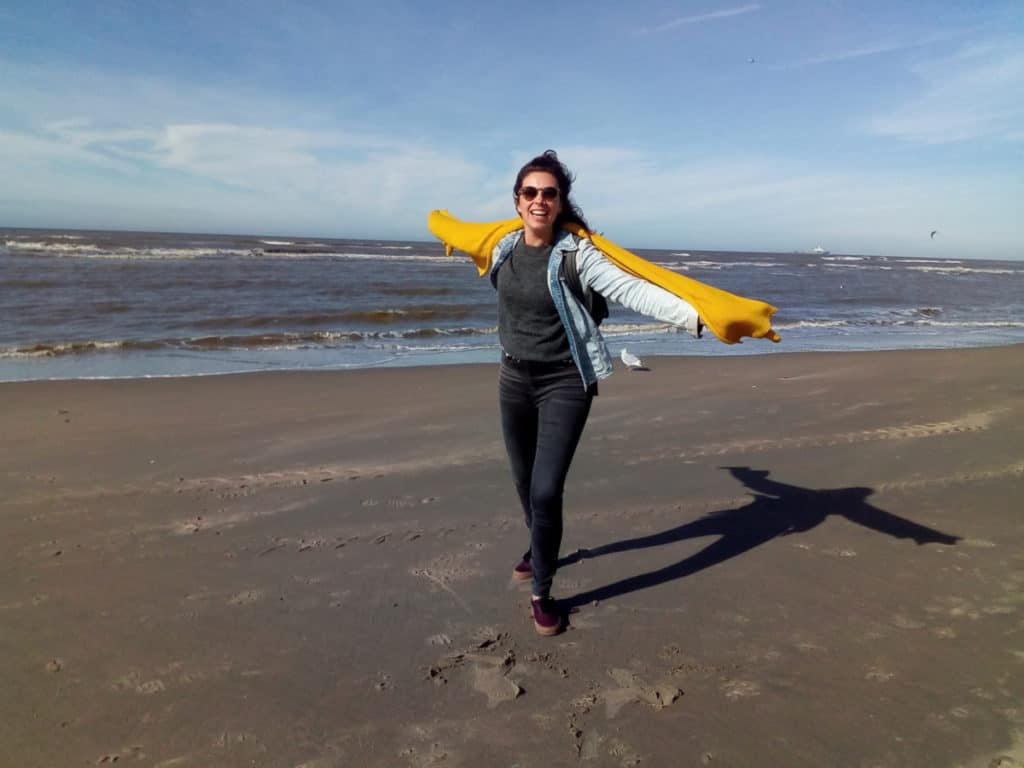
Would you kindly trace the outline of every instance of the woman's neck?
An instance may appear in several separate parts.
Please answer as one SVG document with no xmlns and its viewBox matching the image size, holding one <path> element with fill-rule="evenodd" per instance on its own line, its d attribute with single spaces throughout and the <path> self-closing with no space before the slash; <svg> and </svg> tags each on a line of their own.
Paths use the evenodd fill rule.
<svg viewBox="0 0 1024 768">
<path fill-rule="evenodd" d="M 523 241 L 527 245 L 533 247 L 552 245 L 554 241 L 554 229 L 542 232 L 538 232 L 527 228 L 524 231 Z"/>
</svg>

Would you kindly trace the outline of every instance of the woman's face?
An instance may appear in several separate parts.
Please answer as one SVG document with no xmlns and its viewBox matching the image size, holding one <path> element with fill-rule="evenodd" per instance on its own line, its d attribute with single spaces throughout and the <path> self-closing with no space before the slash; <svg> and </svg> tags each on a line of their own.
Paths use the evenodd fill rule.
<svg viewBox="0 0 1024 768">
<path fill-rule="evenodd" d="M 562 209 L 562 203 L 557 181 L 554 175 L 545 171 L 532 171 L 523 178 L 516 201 L 516 210 L 524 222 L 526 241 L 529 245 L 549 244 L 553 241 L 554 223 Z"/>
</svg>

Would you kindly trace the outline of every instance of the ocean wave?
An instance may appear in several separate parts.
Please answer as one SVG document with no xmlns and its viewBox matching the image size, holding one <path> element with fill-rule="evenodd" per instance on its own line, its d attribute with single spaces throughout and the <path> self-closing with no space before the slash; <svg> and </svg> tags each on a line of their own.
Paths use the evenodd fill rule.
<svg viewBox="0 0 1024 768">
<path fill-rule="evenodd" d="M 807 329 L 886 327 L 895 328 L 917 327 L 922 328 L 959 328 L 963 329 L 982 328 L 1024 328 L 1024 320 L 939 320 L 918 310 L 903 310 L 886 317 L 873 317 L 842 319 L 816 319 L 773 322 L 773 328 L 778 331 Z"/>
<path fill-rule="evenodd" d="M 743 268 L 767 268 L 784 266 L 778 262 L 762 261 L 714 261 L 708 260 L 686 261 L 672 261 L 656 260 L 651 262 L 669 269 L 685 271 L 696 270 L 709 270 L 720 271 L 724 269 Z"/>
<path fill-rule="evenodd" d="M 868 271 L 892 271 L 894 267 L 880 264 L 852 263 L 837 263 L 831 262 L 822 266 L 832 268 L 850 269 Z"/>
<path fill-rule="evenodd" d="M 374 341 L 493 336 L 497 331 L 496 327 L 471 327 L 453 328 L 417 328 L 402 330 L 374 331 L 322 331 L 302 333 L 283 333 L 220 335 L 184 338 L 133 340 L 79 340 L 59 342 L 43 342 L 0 349 L 0 359 L 43 357 L 57 357 L 92 354 L 163 350 L 197 351 L 202 352 L 240 350 L 265 351 L 322 347 L 329 348 L 350 344 L 363 344 Z"/>
<path fill-rule="evenodd" d="M 332 258 L 355 260 L 373 260 L 389 262 L 426 262 L 447 265 L 465 265 L 471 262 L 465 257 L 456 256 L 421 254 L 410 255 L 388 254 L 356 253 L 331 253 Z"/>
<path fill-rule="evenodd" d="M 803 320 L 787 322 L 773 322 L 772 326 L 776 331 L 788 330 L 792 330 L 804 328 L 827 328 L 846 327 L 851 325 L 850 321 L 834 319 L 824 319 L 820 320 Z"/>
<path fill-rule="evenodd" d="M 1011 269 L 999 268 L 958 267 L 920 266 L 910 266 L 906 268 L 909 271 L 918 271 L 922 272 L 954 275 L 973 274 L 1016 275 L 1024 273 L 1024 271 Z"/>
<path fill-rule="evenodd" d="M 72 258 L 126 260 L 189 260 L 203 258 L 232 258 L 308 260 L 320 259 L 367 260 L 386 262 L 423 262 L 447 265 L 464 265 L 467 260 L 463 257 L 441 254 L 414 254 L 393 252 L 412 250 L 413 246 L 380 246 L 392 252 L 384 253 L 359 252 L 339 250 L 337 246 L 311 243 L 308 247 L 236 248 L 198 247 L 176 248 L 144 247 L 104 247 L 94 243 L 59 243 L 36 240 L 25 241 L 8 239 L 3 243 L 8 251 L 22 255 L 39 255 L 60 258 Z"/>
<path fill-rule="evenodd" d="M 706 261 L 695 261 L 691 262 L 668 260 L 651 260 L 652 263 L 667 269 L 678 271 L 687 272 L 691 269 L 716 270 L 721 270 L 723 265 L 716 262 Z"/>
<path fill-rule="evenodd" d="M 39 254 L 61 258 L 72 257 L 95 259 L 133 260 L 187 260 L 205 257 L 228 256 L 243 256 L 249 254 L 250 250 L 242 249 L 193 248 L 138 248 L 128 247 L 104 248 L 94 243 L 86 244 L 67 244 L 32 241 L 19 242 L 8 240 L 5 245 L 12 252 Z"/>
<path fill-rule="evenodd" d="M 338 324 L 360 324 L 389 325 L 397 323 L 413 323 L 423 321 L 464 320 L 480 313 L 480 307 L 464 303 L 460 304 L 440 304 L 412 305 L 408 307 L 285 314 L 218 316 L 170 323 L 165 327 L 178 329 L 197 328 L 205 329 L 230 328 L 304 327 Z"/>
</svg>

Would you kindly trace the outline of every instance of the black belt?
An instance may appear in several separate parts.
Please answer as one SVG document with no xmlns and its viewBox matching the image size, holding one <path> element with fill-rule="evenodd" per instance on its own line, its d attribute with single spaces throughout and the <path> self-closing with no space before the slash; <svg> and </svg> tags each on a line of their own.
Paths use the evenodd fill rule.
<svg viewBox="0 0 1024 768">
<path fill-rule="evenodd" d="M 524 360 L 502 351 L 502 359 L 504 364 L 517 369 L 526 370 L 536 372 L 555 371 L 570 366 L 575 366 L 574 360 L 570 358 L 568 359 L 552 361 L 534 361 Z"/>
</svg>

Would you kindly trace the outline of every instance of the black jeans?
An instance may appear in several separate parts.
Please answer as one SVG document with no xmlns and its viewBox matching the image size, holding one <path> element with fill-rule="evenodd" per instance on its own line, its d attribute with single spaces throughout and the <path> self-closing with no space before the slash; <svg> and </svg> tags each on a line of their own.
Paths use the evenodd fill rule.
<svg viewBox="0 0 1024 768">
<path fill-rule="evenodd" d="M 564 483 L 576 448 L 589 414 L 594 392 L 584 389 L 578 370 L 571 361 L 565 364 L 518 362 L 504 356 L 499 377 L 499 395 L 503 434 L 515 484 L 530 532 L 530 551 L 525 557 L 530 560 L 533 571 L 533 595 L 543 597 L 548 596 L 556 569 L 563 530 L 562 509 Z"/>
</svg>

